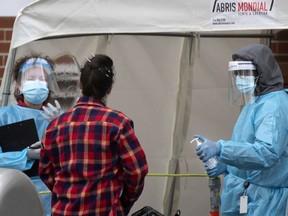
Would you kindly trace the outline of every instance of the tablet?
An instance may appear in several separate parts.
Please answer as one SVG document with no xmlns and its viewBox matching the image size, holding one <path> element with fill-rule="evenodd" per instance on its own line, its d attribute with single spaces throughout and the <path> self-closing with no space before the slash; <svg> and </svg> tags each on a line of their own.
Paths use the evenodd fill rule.
<svg viewBox="0 0 288 216">
<path fill-rule="evenodd" d="M 20 121 L 15 123 L 9 124 L 2 126 L 0 126 L 0 145 L 2 148 L 2 152 L 19 151 L 20 151 L 32 144 L 38 141 L 39 141 L 38 135 L 34 119 L 27 119 L 29 120 Z"/>
</svg>

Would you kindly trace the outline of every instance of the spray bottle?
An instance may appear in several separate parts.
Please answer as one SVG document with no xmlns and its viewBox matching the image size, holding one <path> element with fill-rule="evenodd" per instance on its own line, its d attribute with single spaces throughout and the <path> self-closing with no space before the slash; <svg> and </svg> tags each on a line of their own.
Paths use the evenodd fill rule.
<svg viewBox="0 0 288 216">
<path fill-rule="evenodd" d="M 210 216 L 219 216 L 220 202 L 221 204 L 220 195 L 221 183 L 219 177 L 215 177 L 213 178 L 209 178 L 210 197 Z M 209 169 L 211 169 L 217 166 L 218 162 L 218 161 L 215 156 L 206 161 L 205 163 Z M 201 140 L 198 139 L 200 138 L 193 138 L 190 143 L 196 142 L 197 146 L 199 146 L 202 144 Z"/>
<path fill-rule="evenodd" d="M 218 161 L 215 156 L 209 159 L 209 160 L 205 162 L 205 166 L 206 164 L 208 168 L 211 169 L 217 166 L 218 162 Z M 200 138 L 195 138 L 193 139 L 192 139 L 190 143 L 193 143 L 195 140 L 198 147 L 199 146 L 203 143 L 198 139 Z"/>
</svg>

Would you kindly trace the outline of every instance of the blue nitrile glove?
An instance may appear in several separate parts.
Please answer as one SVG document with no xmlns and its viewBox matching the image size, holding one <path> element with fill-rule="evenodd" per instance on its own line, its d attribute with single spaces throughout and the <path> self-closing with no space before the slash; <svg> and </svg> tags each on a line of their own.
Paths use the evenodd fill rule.
<svg viewBox="0 0 288 216">
<path fill-rule="evenodd" d="M 216 177 L 226 172 L 227 172 L 227 165 L 224 163 L 219 161 L 219 158 L 218 160 L 217 158 L 218 162 L 217 166 L 211 169 L 210 170 L 206 164 L 204 165 L 206 166 L 204 166 L 207 173 L 209 177 Z"/>
<path fill-rule="evenodd" d="M 202 136 L 198 135 L 194 135 L 194 137 L 199 139 L 202 143 L 203 142 L 202 144 L 196 147 L 196 152 L 199 157 L 199 159 L 203 161 L 204 162 L 208 161 L 211 158 L 215 156 L 219 156 L 220 155 L 221 147 L 220 143 L 211 141 Z"/>
</svg>

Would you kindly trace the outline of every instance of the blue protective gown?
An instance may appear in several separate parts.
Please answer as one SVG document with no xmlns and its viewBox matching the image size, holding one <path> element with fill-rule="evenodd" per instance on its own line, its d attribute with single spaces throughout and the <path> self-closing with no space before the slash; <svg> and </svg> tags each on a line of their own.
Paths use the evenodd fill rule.
<svg viewBox="0 0 288 216">
<path fill-rule="evenodd" d="M 288 197 L 288 159 L 288 95 L 283 91 L 276 91 L 260 97 L 257 102 L 245 106 L 242 111 L 235 126 L 231 141 L 225 141 L 221 140 L 223 147 L 221 151 L 221 160 L 227 164 L 229 164 L 227 168 L 228 174 L 224 178 L 224 187 L 222 191 L 221 200 L 221 209 L 222 215 L 239 215 L 239 201 L 244 192 L 244 181 L 247 180 L 251 183 L 247 190 L 248 200 L 248 215 L 258 216 L 271 216 L 276 215 L 282 216 L 287 215 L 288 211 L 286 209 Z"/>
<path fill-rule="evenodd" d="M 39 140 L 41 140 L 44 132 L 49 123 L 49 122 L 40 115 L 40 113 L 45 111 L 23 107 L 18 105 L 8 105 L 10 106 L 0 107 L 0 126 L 32 118 L 36 121 L 35 122 L 38 134 Z M 7 168 L 11 168 L 23 171 L 31 168 L 35 160 L 28 160 L 26 155 L 27 149 L 21 151 L 9 152 L 2 153 L 4 152 L 0 151 L 0 167 Z M 40 195 L 44 207 L 46 211 L 46 215 L 51 215 L 51 194 Z M 38 176 L 30 178 L 38 190 L 39 191 L 50 191 L 46 186 L 41 180 Z"/>
<path fill-rule="evenodd" d="M 227 169 L 228 173 L 224 177 L 224 183 L 221 196 L 221 215 L 226 216 L 231 215 L 235 216 L 240 215 L 239 210 L 240 198 L 244 193 L 244 181 L 250 182 L 247 192 L 248 200 L 248 210 L 247 214 L 240 214 L 251 216 L 283 216 L 288 215 L 287 205 L 288 197 L 288 97 L 287 93 L 283 90 L 283 79 L 281 71 L 269 48 L 259 44 L 246 46 L 238 51 L 232 56 L 233 60 L 239 58 L 252 61 L 256 66 L 259 77 L 255 93 L 256 94 L 255 101 L 247 104 L 243 108 L 234 128 L 231 140 L 227 141 L 221 140 L 217 141 L 221 144 L 220 160 L 227 164 Z"/>
</svg>

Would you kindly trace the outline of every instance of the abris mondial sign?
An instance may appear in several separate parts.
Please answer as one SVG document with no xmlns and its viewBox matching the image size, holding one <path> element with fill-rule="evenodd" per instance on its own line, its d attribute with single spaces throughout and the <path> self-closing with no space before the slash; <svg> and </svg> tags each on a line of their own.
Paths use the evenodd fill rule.
<svg viewBox="0 0 288 216">
<path fill-rule="evenodd" d="M 252 1 L 246 0 L 247 1 L 235 0 L 210 0 L 211 21 L 211 25 L 249 25 L 253 26 L 253 25 L 257 26 L 262 23 L 274 25 L 277 21 L 277 17 L 275 17 L 276 13 L 276 6 L 274 0 L 256 0 Z"/>
</svg>

